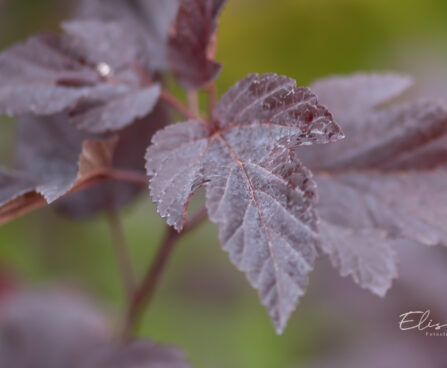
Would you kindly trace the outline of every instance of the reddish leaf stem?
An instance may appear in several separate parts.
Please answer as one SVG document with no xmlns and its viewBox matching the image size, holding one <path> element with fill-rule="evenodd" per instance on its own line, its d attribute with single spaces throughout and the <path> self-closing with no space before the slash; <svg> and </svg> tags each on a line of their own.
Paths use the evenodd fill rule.
<svg viewBox="0 0 447 368">
<path fill-rule="evenodd" d="M 212 123 L 213 113 L 215 109 L 217 102 L 217 92 L 215 83 L 211 83 L 207 86 L 208 98 L 208 118 L 211 125 Z"/>
<path fill-rule="evenodd" d="M 187 93 L 188 106 L 190 111 L 197 116 L 201 115 L 200 114 L 199 109 L 199 103 L 198 94 L 196 90 L 188 90 Z"/>
<path fill-rule="evenodd" d="M 165 235 L 151 264 L 140 286 L 136 291 L 127 313 L 127 320 L 124 332 L 124 338 L 129 339 L 135 331 L 145 311 L 153 298 L 163 272 L 179 238 L 199 225 L 206 217 L 207 213 L 205 207 L 189 220 L 186 223 L 182 231 L 177 233 L 172 227 L 167 227 Z"/>
<path fill-rule="evenodd" d="M 129 170 L 124 170 L 115 169 L 111 170 L 106 170 L 105 173 L 109 178 L 117 181 L 121 181 L 129 183 L 144 185 L 148 184 L 148 180 L 149 180 L 146 174 L 142 172 L 140 172 Z"/>
<path fill-rule="evenodd" d="M 140 185 L 147 185 L 148 181 L 146 174 L 139 172 L 127 170 L 117 170 L 106 168 L 104 169 L 100 169 L 90 173 L 75 184 L 72 189 L 62 197 L 65 197 L 93 186 L 108 180 L 115 180 Z M 13 200 L 6 204 L 0 207 L 0 225 L 27 213 L 44 206 L 48 204 L 43 197 L 36 192 L 30 192 Z"/>
<path fill-rule="evenodd" d="M 163 90 L 161 94 L 161 99 L 164 101 L 184 116 L 185 118 L 194 120 L 198 119 L 198 114 L 193 111 L 192 111 L 187 107 L 178 99 L 167 91 Z"/>
</svg>

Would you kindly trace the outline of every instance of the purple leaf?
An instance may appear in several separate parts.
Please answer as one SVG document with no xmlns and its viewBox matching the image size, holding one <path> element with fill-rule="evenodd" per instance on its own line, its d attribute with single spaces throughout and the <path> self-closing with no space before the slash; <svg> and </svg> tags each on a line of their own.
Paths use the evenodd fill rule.
<svg viewBox="0 0 447 368">
<path fill-rule="evenodd" d="M 26 193 L 33 191 L 39 183 L 35 178 L 31 178 L 27 175 L 23 173 L 0 169 L 0 206 L 2 206 L 10 201 L 15 199 Z"/>
<path fill-rule="evenodd" d="M 306 149 L 299 148 L 297 152 L 303 160 L 314 172 L 320 197 L 318 213 L 328 226 L 321 228 L 323 242 L 322 247 L 343 275 L 351 274 L 357 283 L 375 292 L 387 290 L 395 274 L 392 265 L 395 260 L 389 245 L 391 239 L 403 238 L 430 245 L 447 243 L 443 223 L 446 193 L 444 187 L 446 176 L 444 169 L 447 157 L 443 144 L 446 140 L 447 126 L 447 109 L 441 102 L 426 100 L 379 108 L 406 89 L 410 83 L 409 79 L 392 75 L 364 75 L 358 74 L 351 77 L 333 78 L 317 82 L 314 86 L 318 91 L 322 103 L 331 107 L 348 137 L 342 142 L 322 147 L 317 151 L 313 146 Z M 359 276 L 368 274 L 372 277 L 367 282 Z M 367 239 L 363 234 L 371 234 Z M 356 248 L 349 246 L 358 243 Z"/>
<path fill-rule="evenodd" d="M 299 144 L 326 143 L 342 138 L 342 133 L 326 109 L 319 105 L 315 96 L 307 88 L 297 88 L 293 80 L 272 74 L 261 75 L 250 75 L 230 89 L 222 98 L 216 109 L 212 126 L 200 121 L 190 121 L 169 126 L 155 135 L 147 152 L 147 172 L 152 177 L 150 185 L 152 199 L 157 203 L 159 213 L 178 230 L 182 228 L 189 199 L 196 189 L 206 184 L 207 196 L 206 203 L 210 219 L 220 226 L 219 235 L 224 249 L 228 251 L 232 260 L 242 271 L 246 272 L 249 280 L 258 291 L 274 322 L 278 333 L 282 332 L 288 319 L 307 283 L 307 275 L 311 270 L 316 254 L 316 242 L 315 191 L 310 172 L 302 166 L 293 151 Z"/>
<path fill-rule="evenodd" d="M 436 138 L 424 145 L 411 151 L 401 155 L 390 161 L 390 168 L 394 167 L 400 170 L 423 170 L 434 169 L 441 166 L 444 166 L 447 161 L 447 135 L 443 135 Z"/>
<path fill-rule="evenodd" d="M 396 220 L 401 224 L 398 228 L 398 234 L 427 245 L 436 245 L 440 244 L 447 245 L 447 235 L 444 218 L 447 214 L 447 190 L 445 185 L 447 178 L 447 171 L 443 168 L 421 172 L 415 171 L 392 173 L 364 173 L 360 175 L 353 173 L 337 176 L 337 180 L 349 186 L 362 193 L 366 193 L 394 212 Z M 372 216 L 380 216 L 375 213 L 373 209 Z M 382 228 L 386 224 L 381 224 Z"/>
<path fill-rule="evenodd" d="M 111 100 L 105 100 L 96 106 L 72 112 L 70 119 L 70 123 L 76 125 L 79 129 L 94 133 L 100 133 L 106 131 L 115 131 L 123 128 L 130 124 L 138 118 L 143 118 L 151 112 L 157 102 L 161 92 L 160 85 L 155 85 L 150 87 L 144 88 L 138 90 L 130 91 L 124 95 L 115 98 Z"/>
<path fill-rule="evenodd" d="M 351 275 L 354 281 L 361 286 L 382 297 L 386 294 L 387 290 L 391 287 L 392 280 L 397 277 L 396 256 L 388 239 L 385 232 L 369 228 L 363 229 L 354 229 L 333 225 L 322 220 L 319 224 L 319 230 L 321 238 L 321 242 L 320 247 L 325 254 L 329 255 L 331 261 L 335 268 L 339 270 L 341 276 L 345 277 Z"/>
<path fill-rule="evenodd" d="M 163 195 L 173 201 L 161 200 L 159 211 L 164 218 L 169 215 L 168 223 L 181 230 L 189 195 L 207 180 L 202 172 L 207 168 L 212 169 L 213 160 L 221 160 L 224 165 L 227 161 L 233 163 L 235 156 L 240 157 L 242 161 L 251 161 L 262 162 L 279 144 L 289 148 L 315 143 L 325 143 L 342 138 L 342 133 L 327 110 L 318 104 L 316 97 L 306 88 L 296 88 L 294 80 L 272 74 L 267 74 L 260 76 L 253 74 L 240 81 L 223 96 L 216 109 L 213 122 L 214 128 L 201 121 L 190 121 L 173 125 L 157 133 L 152 140 L 153 144 L 147 152 L 147 170 L 149 175 L 154 176 L 151 184 L 153 199 L 158 203 Z M 228 120 L 222 118 L 223 110 L 227 106 L 230 116 L 234 112 L 243 116 Z M 246 108 L 236 104 L 242 100 L 247 102 Z M 179 195 L 166 196 L 169 190 Z M 235 99 L 238 89 L 243 96 Z M 271 108 L 274 101 L 275 109 Z M 172 161 L 172 165 L 165 164 Z"/>
<path fill-rule="evenodd" d="M 28 116 L 21 118 L 18 125 L 18 145 L 17 154 L 18 158 L 17 165 L 18 172 L 3 173 L 2 193 L 6 194 L 2 197 L 2 205 L 26 193 L 34 191 L 41 194 L 49 204 L 66 193 L 73 187 L 78 175 L 78 164 L 83 142 L 87 137 L 68 124 L 65 115 L 59 114 L 51 118 L 39 118 Z"/>
<path fill-rule="evenodd" d="M 149 65 L 152 71 L 162 71 L 168 69 L 167 52 L 167 44 L 170 24 L 175 18 L 178 8 L 178 0 L 85 0 L 80 2 L 77 13 L 80 18 L 110 20 L 124 22 L 129 31 L 128 34 L 140 33 L 144 38 L 144 44 L 147 50 L 149 57 Z"/>
<path fill-rule="evenodd" d="M 398 235 L 405 229 L 414 229 L 415 233 L 419 234 L 421 227 L 417 228 L 414 223 L 403 217 L 397 212 L 373 196 L 351 187 L 339 181 L 337 176 L 322 175 L 317 173 L 315 178 L 317 185 L 319 197 L 318 214 L 321 220 L 319 228 L 321 237 L 320 247 L 323 253 L 329 256 L 334 267 L 338 269 L 343 277 L 351 275 L 356 283 L 376 294 L 383 296 L 390 287 L 393 280 L 396 276 L 396 266 L 397 260 L 388 237 Z"/>
<path fill-rule="evenodd" d="M 228 253 L 233 263 L 241 270 L 245 272 L 252 286 L 258 290 L 263 305 L 267 308 L 276 328 L 277 333 L 282 333 L 291 314 L 295 308 L 300 296 L 304 294 L 307 284 L 307 275 L 312 271 L 316 253 L 317 233 L 314 209 L 316 195 L 310 172 L 304 168 L 293 153 L 285 148 L 272 153 L 261 162 L 229 162 L 215 168 L 212 172 L 214 176 L 207 188 L 207 206 L 211 220 L 219 225 L 219 237 L 223 247 Z"/>
<path fill-rule="evenodd" d="M 100 138 L 81 132 L 68 123 L 66 114 L 62 113 L 49 117 L 40 117 L 26 116 L 20 119 L 18 124 L 17 157 L 15 171 L 0 171 L 0 222 L 7 221 L 46 203 L 51 203 L 68 193 L 71 189 L 89 179 L 91 174 L 103 169 L 109 169 L 112 152 L 115 146 L 114 138 L 100 137 Z M 135 151 L 142 156 L 130 165 L 139 163 L 140 167 L 143 167 L 143 160 L 144 148 L 140 141 L 139 151 Z M 131 135 L 118 145 L 124 150 L 123 143 L 128 144 Z M 140 123 L 140 139 L 144 138 Z M 127 159 L 134 160 L 134 156 L 129 155 Z M 144 142 L 149 141 L 149 135 Z"/>
<path fill-rule="evenodd" d="M 63 22 L 62 27 L 66 34 L 70 36 L 66 42 L 69 49 L 76 50 L 77 54 L 82 55 L 87 63 L 94 64 L 101 62 L 110 66 L 112 70 L 119 70 L 133 64 L 138 64 L 146 68 L 151 57 L 145 43 L 144 33 L 135 31 L 130 32 L 126 23 L 115 21 L 83 20 Z"/>
<path fill-rule="evenodd" d="M 331 170 L 358 169 L 377 167 L 385 169 L 403 169 L 405 164 L 405 169 L 430 168 L 443 163 L 447 157 L 444 145 L 447 129 L 447 109 L 442 102 L 426 100 L 421 100 L 377 110 L 373 110 L 360 115 L 357 119 L 341 121 L 347 138 L 335 145 L 327 145 L 319 148 L 311 147 L 304 149 L 299 149 L 300 156 L 305 164 L 315 169 Z"/>
<path fill-rule="evenodd" d="M 0 306 L 0 367 L 29 368 L 78 368 L 85 356 L 94 352 L 101 346 L 111 340 L 111 332 L 102 314 L 89 300 L 60 291 L 29 291 L 15 293 L 2 299 Z"/>
<path fill-rule="evenodd" d="M 316 93 L 319 98 L 329 109 L 337 120 L 345 123 L 343 129 L 349 128 L 346 124 L 352 123 L 357 125 L 363 123 L 354 120 L 359 119 L 362 115 L 371 111 L 375 108 L 396 98 L 412 86 L 413 82 L 410 77 L 396 74 L 372 74 L 359 73 L 347 76 L 335 76 L 319 80 L 315 82 L 311 85 L 312 90 Z"/>
<path fill-rule="evenodd" d="M 205 85 L 216 78 L 221 69 L 221 64 L 215 62 L 213 59 L 214 48 L 213 39 L 216 30 L 218 17 L 226 1 L 227 0 L 180 0 L 180 5 L 175 23 L 169 39 L 168 55 L 173 70 L 182 85 L 188 89 L 196 89 Z"/>
<path fill-rule="evenodd" d="M 160 215 L 167 218 L 167 223 L 178 230 L 182 229 L 185 219 L 187 205 L 190 197 L 197 188 L 204 184 L 204 179 L 200 173 L 203 157 L 207 152 L 209 144 L 208 139 L 210 133 L 205 123 L 197 121 L 189 121 L 184 123 L 177 123 L 157 132 L 152 139 L 152 143 L 146 154 L 146 167 L 148 175 L 153 177 L 150 183 L 150 190 L 152 198 L 157 204 L 157 209 Z"/>
<path fill-rule="evenodd" d="M 324 220 L 336 226 L 357 231 L 365 229 L 380 229 L 386 232 L 388 236 L 393 238 L 404 235 L 412 239 L 417 239 L 418 241 L 432 243 L 439 237 L 434 237 L 432 230 L 413 217 L 406 214 L 398 208 L 389 205 L 376 196 L 352 185 L 345 179 L 343 174 L 329 176 L 316 173 L 315 179 L 320 197 L 318 208 L 318 214 Z M 346 175 L 351 178 L 355 175 L 360 179 L 364 178 L 362 173 Z"/>
<path fill-rule="evenodd" d="M 191 366 L 187 362 L 183 352 L 176 348 L 165 346 L 155 344 L 149 341 L 138 340 L 126 345 L 120 346 L 111 345 L 98 350 L 84 361 L 86 362 L 78 368 L 169 368 L 188 368 Z"/>
<path fill-rule="evenodd" d="M 129 124 L 134 120 L 145 116 L 152 110 L 160 94 L 160 87 L 156 84 L 151 86 L 147 79 L 147 73 L 140 64 L 147 57 L 141 47 L 141 41 L 137 34 L 131 36 L 123 24 L 87 21 L 66 23 L 63 25 L 70 34 L 61 36 L 41 35 L 33 37 L 25 43 L 14 46 L 0 54 L 0 113 L 19 115 L 30 113 L 38 115 L 51 115 L 64 110 L 69 111 L 71 123 L 86 131 L 99 132 L 118 130 Z M 126 50 L 122 50 L 122 44 L 126 44 Z"/>
<path fill-rule="evenodd" d="M 337 170 L 350 169 L 364 169 L 368 168 L 399 169 L 399 160 L 404 156 L 412 155 L 412 152 L 425 146 L 429 143 L 447 134 L 447 109 L 442 103 L 431 101 L 418 101 L 371 113 L 364 118 L 362 127 L 358 126 L 354 129 L 350 129 L 351 137 L 344 142 L 344 150 L 338 153 L 336 157 L 330 158 L 322 165 L 323 169 Z M 369 138 L 365 142 L 365 137 Z"/>
<path fill-rule="evenodd" d="M 30 39 L 25 43 L 14 46 L 4 51 L 0 56 L 0 112 L 10 115 L 18 115 L 30 112 L 47 115 L 55 113 L 74 105 L 82 96 L 87 94 L 87 88 L 81 86 L 87 86 L 98 82 L 99 74 L 82 65 L 80 61 L 69 57 L 60 52 L 61 46 L 58 37 L 47 35 L 39 35 Z M 70 81 L 77 84 L 81 88 L 70 88 L 62 85 L 61 81 Z"/>
<path fill-rule="evenodd" d="M 62 114 L 58 114 L 53 117 L 45 117 L 39 118 L 28 116 L 21 118 L 18 125 L 17 150 L 17 168 L 31 176 L 40 183 L 35 188 L 36 191 L 44 196 L 49 204 L 70 190 L 77 178 L 79 166 L 79 157 L 82 151 L 83 141 L 88 138 L 88 135 L 81 133 L 67 123 L 66 115 Z"/>
<path fill-rule="evenodd" d="M 397 174 L 359 173 L 348 174 L 315 175 L 320 199 L 318 207 L 318 214 L 322 221 L 320 225 L 321 247 L 323 253 L 328 254 L 333 264 L 340 272 L 342 276 L 352 275 L 355 282 L 377 294 L 383 296 L 396 276 L 396 267 L 397 259 L 392 248 L 392 239 L 406 237 L 400 241 L 408 243 L 408 239 L 413 239 L 421 243 L 433 245 L 442 243 L 447 236 L 441 224 L 444 213 L 446 195 L 443 184 L 446 179 L 445 173 L 434 173 L 428 177 L 417 173 Z M 415 207 L 409 207 L 409 202 L 413 202 Z M 385 183 L 392 185 L 393 191 Z M 375 193 L 373 187 L 380 191 Z M 390 200 L 384 200 L 388 195 Z"/>
<path fill-rule="evenodd" d="M 29 368 L 100 368 L 104 367 L 131 368 L 159 367 L 164 368 L 190 368 L 182 351 L 176 348 L 159 345 L 147 340 L 139 340 L 123 345 L 117 343 L 113 337 L 112 332 L 107 320 L 102 311 L 98 308 L 87 298 L 61 290 L 51 291 L 38 291 L 17 292 L 4 296 L 0 302 L 0 367 Z"/>
</svg>

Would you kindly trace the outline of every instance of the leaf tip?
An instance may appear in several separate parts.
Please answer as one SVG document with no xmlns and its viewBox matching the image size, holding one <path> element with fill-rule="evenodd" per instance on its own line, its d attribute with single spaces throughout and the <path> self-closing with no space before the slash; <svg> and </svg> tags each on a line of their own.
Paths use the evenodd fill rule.
<svg viewBox="0 0 447 368">
<path fill-rule="evenodd" d="M 280 323 L 276 323 L 274 324 L 275 328 L 275 332 L 277 336 L 281 336 L 284 332 L 285 329 L 287 325 L 287 321 Z"/>
</svg>

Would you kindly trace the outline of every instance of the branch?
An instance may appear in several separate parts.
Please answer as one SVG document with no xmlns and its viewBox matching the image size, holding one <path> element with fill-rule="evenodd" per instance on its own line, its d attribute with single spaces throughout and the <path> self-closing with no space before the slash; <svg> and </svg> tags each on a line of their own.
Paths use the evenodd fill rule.
<svg viewBox="0 0 447 368">
<path fill-rule="evenodd" d="M 112 236 L 112 242 L 114 246 L 114 249 L 120 271 L 122 281 L 128 302 L 131 302 L 135 286 L 135 279 L 128 251 L 128 245 L 126 241 L 122 224 L 118 213 L 114 210 L 109 210 L 106 215 Z"/>
<path fill-rule="evenodd" d="M 187 97 L 189 110 L 195 114 L 197 116 L 199 116 L 200 115 L 199 110 L 199 105 L 198 92 L 195 90 L 188 90 L 187 93 Z"/>
<path fill-rule="evenodd" d="M 199 111 L 189 109 L 178 99 L 167 91 L 163 89 L 159 98 L 164 101 L 174 109 L 184 116 L 184 117 L 188 119 L 197 120 L 199 116 Z M 153 82 L 151 74 L 143 67 L 136 61 L 133 66 L 134 71 L 140 76 L 141 80 L 145 86 L 150 86 Z"/>
<path fill-rule="evenodd" d="M 138 185 L 147 185 L 148 181 L 146 174 L 140 172 L 124 170 L 117 170 L 106 168 L 108 169 L 100 169 L 90 173 L 80 181 L 75 184 L 72 189 L 65 194 L 62 198 L 96 185 L 108 180 L 113 180 L 130 183 Z M 37 192 L 33 191 L 25 194 L 7 203 L 0 208 L 0 226 L 20 216 L 42 207 L 48 205 L 44 197 Z"/>
<path fill-rule="evenodd" d="M 206 218 L 207 214 L 206 208 L 204 208 L 186 222 L 185 226 L 181 232 L 177 232 L 172 228 L 167 226 L 165 235 L 158 249 L 157 253 L 140 286 L 135 293 L 127 314 L 127 320 L 124 335 L 124 339 L 129 339 L 137 327 L 145 311 L 153 298 L 163 272 L 179 238 L 195 228 Z"/>
<path fill-rule="evenodd" d="M 215 82 L 211 83 L 207 86 L 208 98 L 208 118 L 211 125 L 214 111 L 217 103 L 217 92 Z"/>
</svg>

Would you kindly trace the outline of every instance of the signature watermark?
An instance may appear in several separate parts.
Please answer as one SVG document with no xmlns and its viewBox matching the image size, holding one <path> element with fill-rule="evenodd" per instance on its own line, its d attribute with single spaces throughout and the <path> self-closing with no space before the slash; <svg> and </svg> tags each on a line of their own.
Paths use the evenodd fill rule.
<svg viewBox="0 0 447 368">
<path fill-rule="evenodd" d="M 411 311 L 404 313 L 400 315 L 399 328 L 403 331 L 416 330 L 424 332 L 426 336 L 433 337 L 447 337 L 447 323 L 442 323 L 437 321 L 433 321 L 430 317 L 430 310 L 426 310 L 424 311 Z"/>
</svg>

